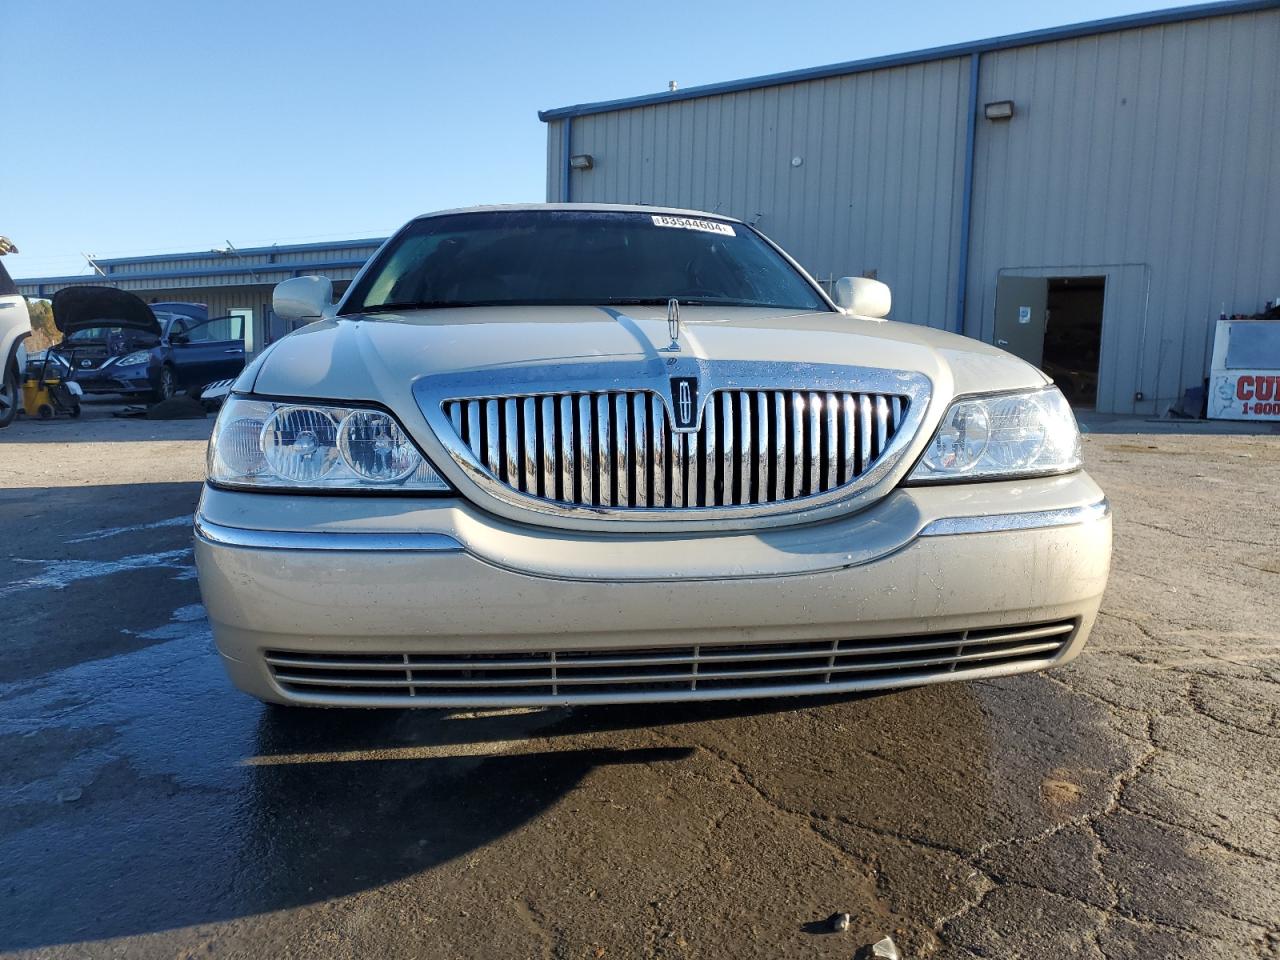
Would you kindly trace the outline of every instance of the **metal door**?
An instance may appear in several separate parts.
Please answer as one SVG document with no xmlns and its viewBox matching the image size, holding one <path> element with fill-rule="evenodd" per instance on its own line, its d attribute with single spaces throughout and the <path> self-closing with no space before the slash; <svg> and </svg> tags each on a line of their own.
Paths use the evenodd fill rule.
<svg viewBox="0 0 1280 960">
<path fill-rule="evenodd" d="M 994 331 L 995 345 L 1039 367 L 1042 363 L 1047 316 L 1048 279 L 1043 277 L 999 276 L 997 282 L 996 309 Z"/>
<path fill-rule="evenodd" d="M 238 375 L 245 363 L 244 337 L 244 317 L 237 315 L 229 315 L 195 323 L 188 328 L 187 341 L 173 346 L 173 361 L 179 384 L 183 387 L 195 387 Z"/>
</svg>

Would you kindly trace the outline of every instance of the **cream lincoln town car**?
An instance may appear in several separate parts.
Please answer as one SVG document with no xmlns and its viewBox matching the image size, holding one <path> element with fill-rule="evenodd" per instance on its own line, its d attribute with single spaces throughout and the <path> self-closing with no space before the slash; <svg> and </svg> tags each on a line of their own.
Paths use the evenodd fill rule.
<svg viewBox="0 0 1280 960">
<path fill-rule="evenodd" d="M 1107 500 L 1081 467 L 1080 434 L 1063 396 L 1033 367 L 988 345 L 917 325 L 887 322 L 889 289 L 871 279 L 840 279 L 831 299 L 794 261 L 748 224 L 713 214 L 657 208 L 574 204 L 481 208 L 417 217 L 386 242 L 335 306 L 329 280 L 301 276 L 275 288 L 274 310 L 288 320 L 315 320 L 267 349 L 239 376 L 215 426 L 195 529 L 199 579 L 219 651 L 236 685 L 267 702 L 308 705 L 473 707 L 710 699 L 847 692 L 1004 675 L 1050 667 L 1078 654 L 1094 622 L 1108 574 L 1112 532 Z"/>
</svg>

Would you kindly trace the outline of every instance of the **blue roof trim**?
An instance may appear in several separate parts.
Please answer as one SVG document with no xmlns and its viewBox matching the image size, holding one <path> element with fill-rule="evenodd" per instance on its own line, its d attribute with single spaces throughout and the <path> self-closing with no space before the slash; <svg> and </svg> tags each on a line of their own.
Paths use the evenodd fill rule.
<svg viewBox="0 0 1280 960">
<path fill-rule="evenodd" d="M 358 268 L 364 265 L 368 258 L 350 258 L 341 260 L 329 260 L 297 263 L 243 264 L 236 266 L 182 270 L 143 271 L 132 273 L 116 273 L 105 276 L 95 274 L 14 279 L 15 285 L 30 286 L 85 283 L 109 286 L 119 283 L 143 280 L 176 279 L 285 273 L 295 275 L 300 272 L 316 270 Z"/>
<path fill-rule="evenodd" d="M 969 55 L 1138 28 L 1279 8 L 1280 0 L 1229 0 L 1123 16 L 898 54 L 693 87 L 675 91 L 593 103 L 587 103 L 539 111 L 539 118 L 543 122 L 700 98 L 792 83 L 816 80 Z"/>
<path fill-rule="evenodd" d="M 105 259 L 96 259 L 95 262 L 102 266 L 114 266 L 158 262 L 206 259 L 223 256 L 231 262 L 238 256 L 257 256 L 301 252 L 312 252 L 326 250 L 343 250 L 365 247 L 378 247 L 385 241 L 386 237 L 363 239 L 239 248 L 233 253 L 221 254 L 212 250 Z"/>
</svg>

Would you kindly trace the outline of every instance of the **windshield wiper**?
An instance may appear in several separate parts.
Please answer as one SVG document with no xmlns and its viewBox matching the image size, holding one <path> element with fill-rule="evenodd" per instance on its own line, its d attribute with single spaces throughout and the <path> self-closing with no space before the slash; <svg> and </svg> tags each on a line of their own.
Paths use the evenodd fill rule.
<svg viewBox="0 0 1280 960">
<path fill-rule="evenodd" d="M 709 302 L 702 298 L 666 297 L 658 298 L 609 298 L 603 302 L 607 305 L 657 305 L 664 306 L 672 299 L 676 299 L 683 306 L 700 306 L 705 305 Z"/>
</svg>

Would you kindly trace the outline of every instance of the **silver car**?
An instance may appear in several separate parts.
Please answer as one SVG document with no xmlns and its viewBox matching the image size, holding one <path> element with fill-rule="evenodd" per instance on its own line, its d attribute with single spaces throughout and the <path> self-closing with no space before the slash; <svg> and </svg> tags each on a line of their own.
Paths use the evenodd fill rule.
<svg viewBox="0 0 1280 960">
<path fill-rule="evenodd" d="M 1041 669 L 1072 659 L 1087 640 L 1108 576 L 1112 530 L 1106 498 L 1082 468 L 1078 428 L 1063 397 L 1037 369 L 991 346 L 922 326 L 887 322 L 889 289 L 871 279 L 842 278 L 829 294 L 751 225 L 714 214 L 644 207 L 573 204 L 478 208 L 415 218 L 378 251 L 335 306 L 329 281 L 305 276 L 276 287 L 274 309 L 287 320 L 315 320 L 267 349 L 239 377 L 215 427 L 195 530 L 199 578 L 218 648 L 235 684 L 267 702 L 304 705 L 465 707 L 693 700 L 836 693 L 997 676 Z"/>
</svg>

